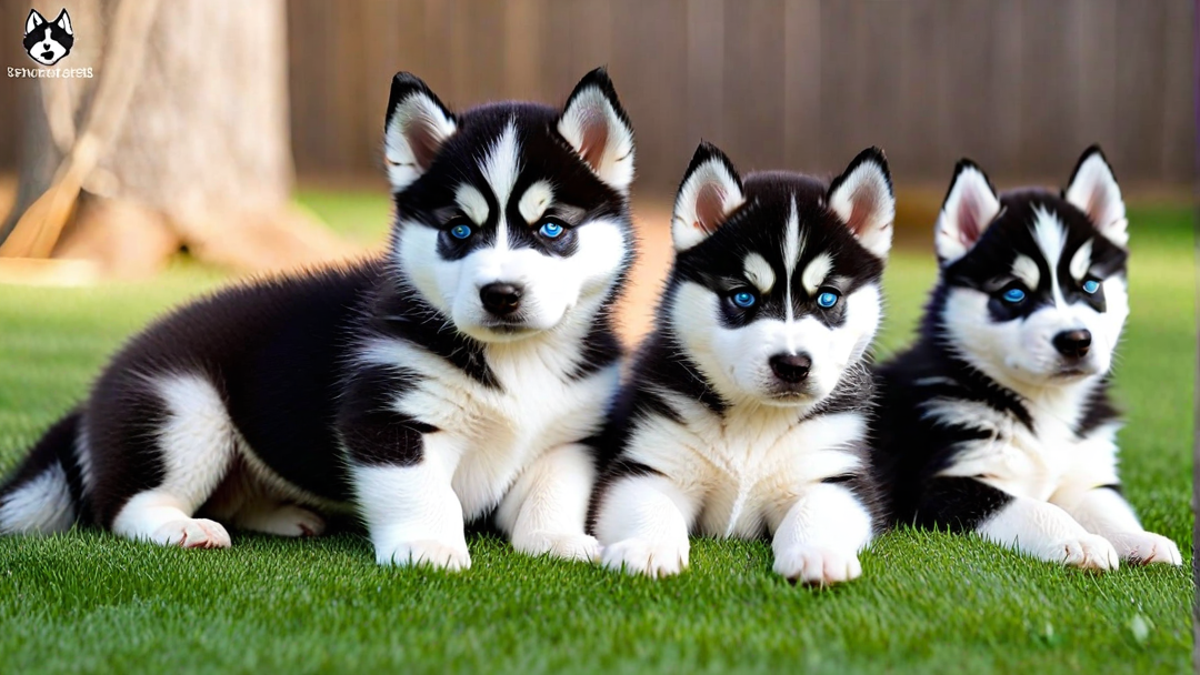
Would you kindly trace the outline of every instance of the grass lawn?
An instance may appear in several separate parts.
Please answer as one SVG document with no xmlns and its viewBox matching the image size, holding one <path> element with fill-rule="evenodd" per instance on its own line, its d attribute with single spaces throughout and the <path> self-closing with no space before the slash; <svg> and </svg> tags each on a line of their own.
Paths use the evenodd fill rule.
<svg viewBox="0 0 1200 675">
<path fill-rule="evenodd" d="M 234 548 L 222 551 L 165 550 L 86 530 L 49 538 L 0 537 L 0 672 L 103 670 L 258 672 L 447 671 L 578 671 L 631 672 L 654 668 L 682 672 L 754 671 L 863 672 L 1184 672 L 1191 662 L 1193 381 L 1196 349 L 1192 215 L 1184 209 L 1133 210 L 1132 315 L 1118 368 L 1119 395 L 1130 416 L 1122 438 L 1126 491 L 1148 528 L 1175 539 L 1184 551 L 1185 568 L 1125 568 L 1103 577 L 1029 560 L 977 540 L 911 531 L 890 532 L 863 556 L 864 578 L 845 587 L 822 591 L 793 587 L 773 576 L 767 543 L 695 541 L 689 573 L 663 581 L 628 578 L 595 567 L 516 556 L 501 542 L 484 536 L 470 541 L 474 567 L 463 575 L 376 568 L 367 539 L 353 533 L 296 542 L 234 533 Z M 47 425 L 82 396 L 91 377 L 119 342 L 157 312 L 223 280 L 213 272 L 182 264 L 152 283 L 66 291 L 0 287 L 0 469 L 8 470 Z M 932 255 L 924 251 L 898 251 L 888 269 L 889 317 L 879 345 L 885 354 L 906 342 L 933 277 Z M 378 235 L 388 208 L 379 199 L 313 194 L 302 200 L 336 226 L 363 240 Z"/>
</svg>

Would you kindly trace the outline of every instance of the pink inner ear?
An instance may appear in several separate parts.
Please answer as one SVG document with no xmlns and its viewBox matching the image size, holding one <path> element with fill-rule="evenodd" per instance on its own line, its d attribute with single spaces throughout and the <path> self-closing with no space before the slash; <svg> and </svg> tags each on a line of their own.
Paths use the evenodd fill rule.
<svg viewBox="0 0 1200 675">
<path fill-rule="evenodd" d="M 594 169 L 599 170 L 605 148 L 608 142 L 609 130 L 604 111 L 596 109 L 592 109 L 584 112 L 581 119 L 581 143 L 579 152 L 585 162 Z"/>
<path fill-rule="evenodd" d="M 425 116 L 420 116 L 414 123 L 407 133 L 407 139 L 412 150 L 414 158 L 420 169 L 424 170 L 428 169 L 437 153 L 441 141 L 434 130 L 436 125 L 435 121 Z"/>
<path fill-rule="evenodd" d="M 1102 228 L 1110 223 L 1100 221 L 1107 214 L 1108 202 L 1108 196 L 1106 190 L 1097 189 L 1093 189 L 1089 196 L 1086 213 L 1096 227 Z"/>
<path fill-rule="evenodd" d="M 980 237 L 982 232 L 980 218 L 981 205 L 975 195 L 968 190 L 964 190 L 960 196 L 957 218 L 959 226 L 958 235 L 960 243 L 967 249 L 971 248 Z"/>
<path fill-rule="evenodd" d="M 724 208 L 725 191 L 718 185 L 713 183 L 708 183 L 701 186 L 697 192 L 695 209 L 696 221 L 693 226 L 709 234 L 715 231 L 722 221 L 725 215 Z"/>
<path fill-rule="evenodd" d="M 870 215 L 877 209 L 878 196 L 873 188 L 864 185 L 858 187 L 850 196 L 851 212 L 847 225 L 855 235 L 861 235 L 869 223 Z"/>
</svg>

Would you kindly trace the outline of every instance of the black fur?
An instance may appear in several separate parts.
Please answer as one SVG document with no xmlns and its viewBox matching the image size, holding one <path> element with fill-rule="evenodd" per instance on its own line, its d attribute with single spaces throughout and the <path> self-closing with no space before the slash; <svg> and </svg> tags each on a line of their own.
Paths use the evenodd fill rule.
<svg viewBox="0 0 1200 675">
<path fill-rule="evenodd" d="M 747 205 L 736 211 L 703 243 L 678 254 L 657 319 L 660 325 L 665 323 L 662 314 L 671 304 L 672 296 L 682 282 L 691 281 L 728 295 L 747 286 L 742 278 L 744 254 L 752 251 L 775 252 L 782 250 L 785 229 L 794 193 L 798 218 L 806 229 L 804 251 L 795 269 L 802 269 L 818 255 L 826 252 L 833 253 L 835 265 L 830 276 L 844 278 L 843 286 L 835 288 L 841 295 L 848 295 L 865 283 L 879 279 L 884 263 L 858 244 L 838 216 L 824 205 L 830 187 L 816 178 L 782 172 L 751 173 L 743 179 Z M 771 295 L 763 298 L 750 310 L 741 309 L 731 302 L 724 303 L 724 324 L 729 327 L 746 325 L 759 316 L 782 318 L 786 313 L 784 284 L 777 284 Z M 792 297 L 800 300 L 794 309 L 796 316 L 811 314 L 827 325 L 838 326 L 844 323 L 843 302 L 827 310 L 816 305 L 816 294 L 810 298 L 797 273 L 793 278 Z M 767 259 L 778 279 L 783 279 L 786 273 L 781 255 L 767 255 Z M 764 227 L 761 223 L 773 223 L 779 227 Z"/>
<path fill-rule="evenodd" d="M 350 498 L 349 486 L 336 444 L 334 401 L 346 372 L 347 350 L 367 319 L 361 306 L 386 281 L 381 264 L 372 262 L 360 266 L 235 287 L 180 309 L 132 339 L 99 378 L 85 407 L 85 422 L 95 475 L 90 495 L 101 524 L 108 527 L 128 498 L 161 483 L 163 471 L 155 435 L 168 414 L 158 396 L 147 387 L 145 377 L 171 373 L 199 373 L 217 385 L 234 425 L 259 458 L 287 481 L 311 493 L 339 502 Z"/>
<path fill-rule="evenodd" d="M 37 478 L 57 465 L 62 468 L 65 474 L 74 512 L 73 517 L 79 517 L 79 509 L 82 502 L 82 486 L 80 470 L 75 454 L 75 445 L 81 417 L 78 410 L 72 410 L 52 425 L 32 448 L 24 462 L 17 466 L 0 487 L 0 505 L 6 497 Z"/>
<path fill-rule="evenodd" d="M 41 473 L 59 457 L 78 486 L 74 439 L 84 437 L 91 461 L 89 485 L 74 494 L 90 521 L 108 528 L 130 497 L 161 485 L 165 471 L 157 434 L 170 413 L 147 380 L 163 375 L 199 375 L 217 388 L 237 432 L 259 460 L 290 484 L 329 502 L 345 503 L 354 499 L 346 463 L 410 465 L 422 458 L 422 436 L 437 430 L 425 421 L 400 415 L 387 404 L 413 385 L 416 371 L 365 364 L 358 357 L 363 342 L 380 337 L 409 343 L 431 359 L 442 359 L 485 387 L 502 387 L 488 366 L 483 343 L 456 331 L 452 322 L 417 293 L 405 270 L 389 255 L 339 268 L 234 286 L 179 309 L 132 338 L 107 366 L 79 410 L 51 429 L 10 481 L 8 490 Z M 393 244 L 405 226 L 441 229 L 442 244 L 449 247 L 447 230 L 459 215 L 450 189 L 462 180 L 483 181 L 476 162 L 506 126 L 514 123 L 521 142 L 523 167 L 513 195 L 540 178 L 553 178 L 556 201 L 571 206 L 549 214 L 570 229 L 587 226 L 586 217 L 607 215 L 631 230 L 627 199 L 601 181 L 556 131 L 558 110 L 535 104 L 497 102 L 454 116 L 458 127 L 420 178 L 394 196 L 397 212 Z M 568 377 L 582 378 L 614 363 L 622 354 L 610 314 L 634 255 L 628 251 L 620 273 L 578 350 L 585 358 Z M 537 248 L 551 255 L 574 256 L 575 244 L 544 242 L 533 229 L 510 227 L 511 246 Z M 437 99 L 419 79 L 403 72 L 395 77 L 387 114 L 415 91 Z M 608 79 L 602 71 L 589 75 L 590 82 L 604 84 Z M 494 214 L 483 234 L 494 236 L 497 221 Z"/>
<path fill-rule="evenodd" d="M 913 524 L 928 528 L 937 528 L 943 526 L 956 533 L 971 532 L 1013 500 L 1013 495 L 974 479 L 966 477 L 930 477 L 921 485 L 922 489 Z"/>
<path fill-rule="evenodd" d="M 1085 215 L 1058 194 L 1043 190 L 1023 189 L 999 194 L 1001 210 L 971 249 L 963 257 L 943 266 L 924 313 L 916 343 L 877 368 L 876 377 L 880 396 L 878 413 L 873 427 L 878 471 L 885 481 L 890 500 L 890 510 L 897 521 L 928 526 L 948 526 L 953 530 L 973 529 L 1006 504 L 1012 497 L 972 478 L 937 478 L 938 473 L 954 465 L 965 445 L 989 439 L 993 435 L 975 428 L 950 425 L 924 413 L 923 405 L 935 398 L 978 402 L 1011 418 L 1015 422 L 1036 433 L 1026 401 L 962 360 L 945 326 L 946 303 L 952 288 L 972 288 L 992 295 L 988 306 L 991 321 L 999 322 L 1023 319 L 1051 299 L 1050 274 L 1056 275 L 1066 302 L 1085 301 L 1102 313 L 1105 308 L 1103 290 L 1089 297 L 1067 270 L 1069 260 L 1084 242 L 1091 239 L 1093 267 L 1103 277 L 1125 274 L 1127 251 L 1101 235 Z M 1058 269 L 1049 271 L 1042 255 L 1030 255 L 1040 267 L 1039 287 L 1029 290 L 1010 274 L 1017 254 L 1038 250 L 1030 226 L 1035 208 L 1047 208 L 1060 218 L 1067 234 Z M 1108 396 L 1108 379 L 1103 379 L 1094 386 L 1074 428 L 1080 438 L 1119 417 Z M 1004 302 L 1001 296 L 1011 287 L 1023 288 L 1029 298 L 1018 305 Z M 957 165 L 954 178 L 966 168 L 979 168 L 967 159 Z M 1003 431 L 997 431 L 993 439 L 1000 444 L 1007 440 Z"/>
<path fill-rule="evenodd" d="M 1084 437 L 1101 426 L 1112 422 L 1120 418 L 1121 412 L 1112 402 L 1108 393 L 1111 382 L 1106 378 L 1100 385 L 1091 391 L 1075 429 L 1076 436 Z"/>
<path fill-rule="evenodd" d="M 815 178 L 787 172 L 760 172 L 741 177 L 727 157 L 712 144 L 701 142 L 685 174 L 681 187 L 704 162 L 721 161 L 743 191 L 746 203 L 732 213 L 710 236 L 691 248 L 678 252 L 657 311 L 654 331 L 645 340 L 634 359 L 630 381 L 619 394 L 604 432 L 597 439 L 601 469 L 589 516 L 589 531 L 593 528 L 605 495 L 614 483 L 626 477 L 660 473 L 658 469 L 633 460 L 625 455 L 631 432 L 642 418 L 663 417 L 679 422 L 682 415 L 657 392 L 665 390 L 704 404 L 714 415 L 725 416 L 731 404 L 722 397 L 687 354 L 669 318 L 678 288 L 686 281 L 695 282 L 726 296 L 721 321 L 728 327 L 743 326 L 762 316 L 783 317 L 786 311 L 785 284 L 780 282 L 749 311 L 738 307 L 729 298 L 738 290 L 747 287 L 743 266 L 746 254 L 757 251 L 765 257 L 779 281 L 787 278 L 782 253 L 788 218 L 794 200 L 806 245 L 794 269 L 801 270 L 818 255 L 832 252 L 834 260 L 831 276 L 840 278 L 838 290 L 845 296 L 867 283 L 880 283 L 884 262 L 864 249 L 837 214 L 826 206 L 833 187 Z M 846 411 L 870 415 L 875 390 L 869 371 L 861 364 L 852 364 L 832 392 L 813 409 L 796 415 L 796 424 L 819 415 Z M 881 496 L 869 467 L 869 450 L 865 442 L 848 450 L 862 456 L 862 471 L 836 477 L 861 499 L 874 516 L 878 530 L 884 523 Z M 844 324 L 843 303 L 829 311 L 816 305 L 797 274 L 793 275 L 792 291 L 795 317 L 811 314 L 829 326 Z M 857 157 L 846 173 L 870 158 L 887 167 L 881 152 Z"/>
<path fill-rule="evenodd" d="M 942 270 L 946 285 L 973 288 L 990 294 L 989 311 L 994 321 L 1006 321 L 1029 316 L 1040 307 L 1051 302 L 1051 274 L 1056 274 L 1064 299 L 1069 303 L 1081 300 L 1090 304 L 1099 312 L 1105 311 L 1103 289 L 1094 294 L 1085 293 L 1078 282 L 1069 275 L 1067 262 L 1086 241 L 1092 241 L 1093 267 L 1104 277 L 1116 274 L 1124 275 L 1127 254 L 1125 250 L 1098 234 L 1085 215 L 1055 194 L 1037 190 L 1021 190 L 1008 192 L 1000 196 L 1001 214 L 995 225 L 987 228 L 972 251 Z M 1066 225 L 1067 239 L 1058 269 L 1050 271 L 1040 256 L 1033 257 L 1039 266 L 1040 278 L 1038 289 L 1026 289 L 1030 299 L 1018 305 L 1003 302 L 1002 294 L 1018 283 L 1010 274 L 1014 258 L 1021 252 L 1037 250 L 1037 245 L 1028 224 L 1034 220 L 1034 210 L 1040 207 L 1047 208 L 1055 213 Z"/>
</svg>

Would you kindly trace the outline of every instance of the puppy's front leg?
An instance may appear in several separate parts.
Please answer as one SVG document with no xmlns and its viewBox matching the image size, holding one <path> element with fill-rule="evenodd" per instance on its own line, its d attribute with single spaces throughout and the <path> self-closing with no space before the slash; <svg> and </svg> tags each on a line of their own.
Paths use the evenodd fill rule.
<svg viewBox="0 0 1200 675">
<path fill-rule="evenodd" d="M 351 472 L 360 511 L 367 525 L 379 564 L 413 565 L 424 564 L 455 571 L 470 568 L 470 559 L 466 544 L 461 504 L 451 486 L 449 475 L 436 459 L 427 456 L 420 463 L 410 466 L 353 466 Z"/>
<path fill-rule="evenodd" d="M 536 460 L 521 476 L 503 499 L 497 513 L 497 522 L 503 530 L 508 531 L 515 550 L 530 555 L 549 554 L 563 559 L 593 562 L 599 560 L 600 546 L 598 541 L 584 532 L 590 496 L 595 477 L 595 470 L 590 448 L 577 444 L 569 444 L 551 450 Z"/>
<path fill-rule="evenodd" d="M 1010 502 L 978 526 L 977 532 L 986 539 L 1043 560 L 1100 571 L 1115 570 L 1119 567 L 1118 555 L 1112 544 L 1101 536 L 1090 533 L 1059 506 L 1025 497 L 1014 497 Z"/>
<path fill-rule="evenodd" d="M 389 372 L 359 374 L 343 396 L 337 419 L 337 428 L 347 462 L 358 509 L 368 528 L 379 564 L 413 565 L 422 564 L 453 570 L 467 569 L 470 565 L 461 504 L 450 483 L 464 448 L 449 432 L 438 431 L 403 414 L 387 403 L 398 388 Z"/>
<path fill-rule="evenodd" d="M 1103 486 L 1073 494 L 1055 495 L 1050 500 L 1058 503 L 1087 530 L 1103 537 L 1113 544 L 1119 557 L 1134 564 L 1166 563 L 1173 565 L 1182 565 L 1182 558 L 1178 546 L 1171 540 L 1161 535 L 1144 531 L 1132 508 L 1114 486 Z"/>
<path fill-rule="evenodd" d="M 1088 532 L 1062 508 L 1048 502 L 1017 496 L 971 477 L 941 476 L 930 480 L 922 499 L 920 521 L 939 525 L 949 525 L 952 531 L 975 531 L 985 539 L 1046 561 L 1102 571 L 1118 568 L 1118 557 L 1111 543 L 1102 537 Z"/>
<path fill-rule="evenodd" d="M 451 570 L 470 568 L 470 559 L 466 545 L 462 507 L 451 485 L 452 468 L 445 465 L 449 448 L 445 448 L 439 433 L 424 435 L 422 459 L 413 465 L 382 464 L 378 465 L 357 464 L 352 466 L 351 474 L 361 515 L 365 519 L 379 564 L 414 565 L 422 563 Z"/>
<path fill-rule="evenodd" d="M 832 483 L 818 483 L 805 490 L 788 510 L 776 529 L 773 544 L 775 572 L 791 580 L 807 584 L 825 585 L 852 580 L 861 575 L 861 566 L 856 554 L 870 542 L 872 535 L 872 515 L 854 493 L 843 485 Z"/>
<path fill-rule="evenodd" d="M 663 475 L 639 475 L 619 478 L 607 489 L 600 502 L 596 520 L 596 535 L 604 546 L 602 557 L 604 565 L 611 569 L 655 577 L 675 575 L 687 567 L 689 552 L 689 523 L 695 516 L 696 500 L 682 491 Z"/>
</svg>

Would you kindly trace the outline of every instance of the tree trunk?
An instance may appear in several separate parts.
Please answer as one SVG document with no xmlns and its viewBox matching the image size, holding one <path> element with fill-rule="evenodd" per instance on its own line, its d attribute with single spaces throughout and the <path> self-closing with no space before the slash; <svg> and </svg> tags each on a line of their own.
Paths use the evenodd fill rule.
<svg viewBox="0 0 1200 675">
<path fill-rule="evenodd" d="M 263 270 L 311 264 L 351 253 L 349 247 L 293 207 L 290 201 L 294 180 L 288 120 L 285 19 L 283 0 L 171 0 L 160 4 L 150 28 L 139 72 L 120 123 L 107 140 L 96 165 L 86 172 L 73 217 L 54 246 L 54 256 L 95 259 L 109 276 L 141 276 L 160 269 L 170 255 L 182 247 L 203 260 L 240 269 Z M 66 149 L 55 141 L 71 141 L 77 125 L 84 124 L 91 86 L 62 100 L 65 80 L 41 80 L 41 103 L 32 107 L 27 125 L 43 152 L 25 152 L 18 211 L 41 193 Z M 77 46 L 99 43 L 103 23 L 113 31 L 116 6 L 124 0 L 84 0 L 67 4 L 74 20 Z M 74 68 L 92 66 L 97 79 L 121 75 L 103 68 L 138 68 L 99 59 L 87 63 L 74 52 L 59 65 Z M 59 106 L 77 104 L 63 132 L 48 102 L 60 98 Z M 73 13 L 90 14 L 103 21 L 81 21 Z M 121 36 L 108 35 L 109 45 Z"/>
</svg>

